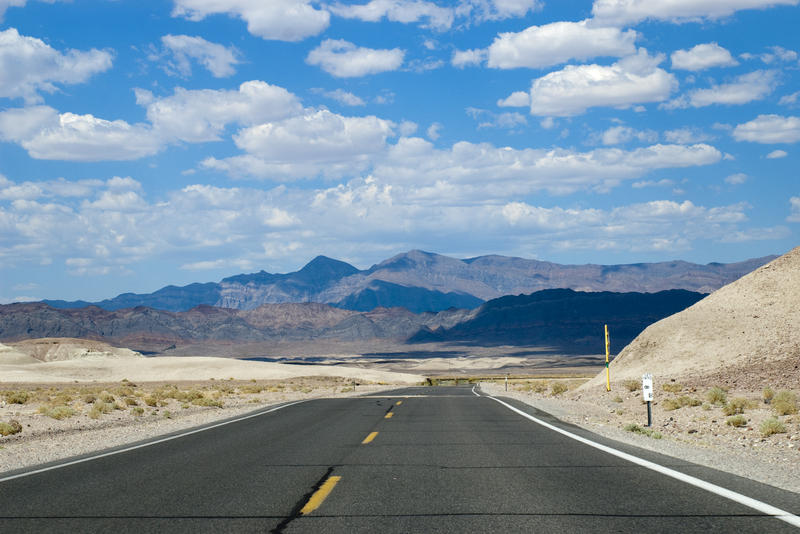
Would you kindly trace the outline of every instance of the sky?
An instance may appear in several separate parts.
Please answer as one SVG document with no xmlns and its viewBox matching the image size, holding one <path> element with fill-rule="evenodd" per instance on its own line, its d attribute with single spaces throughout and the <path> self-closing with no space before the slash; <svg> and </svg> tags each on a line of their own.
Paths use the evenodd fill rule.
<svg viewBox="0 0 800 534">
<path fill-rule="evenodd" d="M 656 261 L 729 262 L 785 252 L 800 243 L 800 57 L 800 0 L 359 0 L 354 2 L 299 0 L 188 0 L 127 2 L 106 0 L 0 0 L 0 303 L 48 298 L 98 300 L 129 291 L 147 293 L 169 284 L 213 281 L 246 271 L 291 272 L 321 253 L 362 268 L 415 248 L 461 258 L 497 254 L 559 262 L 612 264 Z"/>
</svg>

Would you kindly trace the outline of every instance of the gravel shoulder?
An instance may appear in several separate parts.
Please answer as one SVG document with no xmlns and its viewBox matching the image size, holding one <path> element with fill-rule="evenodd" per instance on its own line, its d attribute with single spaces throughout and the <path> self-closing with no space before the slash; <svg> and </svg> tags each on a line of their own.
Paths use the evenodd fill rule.
<svg viewBox="0 0 800 534">
<path fill-rule="evenodd" d="M 394 389 L 400 386 L 385 384 L 359 384 L 354 389 L 351 380 L 335 377 L 303 377 L 292 379 L 261 381 L 213 381 L 133 383 L 129 381 L 84 385 L 3 384 L 0 393 L 0 425 L 16 420 L 22 431 L 0 437 L 0 473 L 33 466 L 124 445 L 232 417 L 289 401 L 320 398 L 343 398 Z M 8 392 L 17 394 L 16 400 L 22 400 L 22 392 L 26 392 L 27 398 L 24 403 L 9 402 Z M 58 406 L 69 408 L 73 413 L 60 419 L 52 416 L 70 413 L 64 409 L 53 411 Z"/>
<path fill-rule="evenodd" d="M 624 430 L 626 426 L 634 423 L 644 427 L 646 423 L 646 410 L 638 390 L 630 391 L 622 384 L 612 384 L 612 391 L 574 390 L 582 381 L 564 381 L 571 389 L 554 397 L 551 388 L 553 381 L 537 387 L 536 381 L 511 383 L 507 392 L 502 382 L 481 382 L 480 387 L 482 392 L 489 395 L 513 398 L 553 415 L 562 420 L 615 440 L 701 465 L 728 472 L 800 494 L 800 418 L 796 415 L 778 417 L 787 431 L 763 437 L 759 426 L 765 420 L 774 417 L 774 412 L 750 391 L 728 391 L 728 398 L 745 398 L 751 401 L 743 415 L 747 422 L 745 426 L 737 427 L 728 424 L 722 406 L 704 402 L 695 407 L 687 406 L 670 410 L 665 409 L 669 404 L 665 399 L 685 397 L 701 400 L 707 391 L 689 385 L 674 394 L 656 393 L 662 399 L 653 406 L 653 429 L 659 438 Z M 542 392 L 533 391 L 545 387 Z"/>
</svg>

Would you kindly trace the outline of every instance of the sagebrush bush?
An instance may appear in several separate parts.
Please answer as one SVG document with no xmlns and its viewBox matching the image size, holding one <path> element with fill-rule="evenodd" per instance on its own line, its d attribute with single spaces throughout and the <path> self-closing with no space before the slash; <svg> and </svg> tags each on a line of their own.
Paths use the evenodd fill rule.
<svg viewBox="0 0 800 534">
<path fill-rule="evenodd" d="M 667 392 L 675 393 L 679 393 L 683 388 L 682 384 L 676 383 L 666 383 L 662 385 L 662 389 Z"/>
<path fill-rule="evenodd" d="M 30 398 L 29 392 L 22 390 L 18 391 L 8 391 L 4 393 L 5 398 L 7 403 L 12 404 L 23 404 L 27 403 Z"/>
<path fill-rule="evenodd" d="M 565 392 L 569 389 L 567 385 L 562 382 L 553 382 L 551 386 L 551 394 L 555 396 L 559 395 Z"/>
<path fill-rule="evenodd" d="M 780 433 L 786 433 L 787 429 L 783 423 L 777 419 L 773 417 L 763 421 L 760 427 L 760 431 L 763 437 L 767 437 L 773 434 Z"/>
<path fill-rule="evenodd" d="M 624 430 L 635 433 L 641 434 L 650 437 L 654 439 L 660 439 L 663 437 L 662 434 L 649 428 L 643 427 L 639 425 L 634 423 L 630 423 L 624 427 Z"/>
<path fill-rule="evenodd" d="M 12 435 L 18 433 L 22 431 L 22 426 L 17 420 L 12 420 L 8 422 L 0 422 L 0 436 L 5 436 Z"/>
<path fill-rule="evenodd" d="M 69 406 L 63 405 L 52 405 L 48 406 L 43 406 L 39 407 L 39 413 L 51 418 L 59 420 L 74 416 L 77 412 Z"/>
<path fill-rule="evenodd" d="M 135 416 L 142 416 L 144 413 L 144 408 L 140 406 L 132 406 L 131 409 L 131 413 Z"/>
<path fill-rule="evenodd" d="M 744 427 L 747 423 L 747 419 L 743 415 L 739 414 L 728 418 L 726 421 L 726 424 L 731 426 L 738 427 Z"/>
<path fill-rule="evenodd" d="M 775 394 L 774 390 L 770 387 L 768 386 L 763 389 L 762 393 L 762 397 L 765 404 L 770 404 Z"/>
<path fill-rule="evenodd" d="M 623 386 L 628 389 L 628 391 L 632 392 L 637 390 L 641 387 L 641 383 L 638 380 L 634 379 L 628 379 L 623 382 Z"/>
<path fill-rule="evenodd" d="M 797 396 L 792 392 L 783 390 L 777 393 L 772 400 L 771 405 L 774 412 L 778 415 L 788 415 L 797 413 L 798 409 Z"/>
<path fill-rule="evenodd" d="M 145 405 L 152 407 L 156 407 L 158 403 L 158 399 L 151 395 L 149 395 L 144 398 Z"/>
<path fill-rule="evenodd" d="M 92 407 L 89 413 L 89 417 L 95 419 L 99 418 L 101 415 L 110 413 L 114 409 L 114 405 L 110 403 L 103 402 L 102 400 L 98 400 L 94 402 Z"/>
<path fill-rule="evenodd" d="M 743 414 L 747 408 L 752 407 L 751 403 L 748 399 L 741 397 L 735 397 L 730 400 L 723 408 L 723 414 L 730 416 L 738 414 Z"/>
<path fill-rule="evenodd" d="M 727 401 L 727 392 L 725 389 L 715 386 L 708 391 L 707 396 L 707 400 L 712 404 L 717 404 L 724 405 Z"/>
<path fill-rule="evenodd" d="M 702 404 L 700 400 L 686 395 L 675 398 L 670 398 L 663 401 L 661 405 L 664 409 L 669 411 L 681 408 L 685 406 L 698 406 Z"/>
<path fill-rule="evenodd" d="M 199 406 L 210 407 L 219 407 L 219 408 L 223 407 L 223 403 L 221 401 L 212 399 L 205 397 L 201 397 L 192 400 L 192 404 Z"/>
</svg>

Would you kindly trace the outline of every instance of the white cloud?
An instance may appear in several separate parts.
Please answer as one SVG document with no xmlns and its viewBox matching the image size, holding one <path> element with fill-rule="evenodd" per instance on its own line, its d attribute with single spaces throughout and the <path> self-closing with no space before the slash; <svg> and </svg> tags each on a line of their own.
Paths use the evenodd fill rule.
<svg viewBox="0 0 800 534">
<path fill-rule="evenodd" d="M 142 124 L 130 124 L 121 120 L 108 121 L 89 114 L 81 115 L 70 113 L 59 114 L 56 110 L 43 106 L 29 108 L 19 108 L 0 112 L 0 138 L 20 144 L 33 158 L 72 161 L 96 161 L 131 160 L 154 154 L 161 148 L 161 142 L 153 133 L 149 126 Z"/>
<path fill-rule="evenodd" d="M 349 106 L 364 106 L 365 104 L 363 99 L 349 92 L 342 89 L 335 89 L 337 90 L 323 92 L 323 95 L 340 103 L 341 104 Z"/>
<path fill-rule="evenodd" d="M 235 176 L 250 176 L 274 180 L 304 178 L 317 176 L 336 177 L 356 173 L 368 167 L 372 158 L 385 149 L 387 138 L 394 135 L 394 123 L 373 116 L 361 117 L 345 117 L 326 110 L 307 110 L 305 114 L 280 121 L 260 124 L 243 129 L 234 136 L 235 144 L 247 154 L 224 159 L 208 158 L 203 162 L 203 166 L 223 171 Z"/>
<path fill-rule="evenodd" d="M 728 50 L 720 46 L 715 42 L 699 44 L 688 50 L 677 50 L 671 54 L 671 58 L 672 68 L 693 71 L 699 71 L 714 67 L 738 65 L 738 62 L 733 58 Z"/>
<path fill-rule="evenodd" d="M 793 222 L 800 223 L 800 196 L 796 197 L 790 197 L 791 214 L 786 218 L 787 222 Z"/>
<path fill-rule="evenodd" d="M 218 141 L 226 125 L 233 123 L 248 126 L 282 119 L 302 113 L 302 107 L 297 97 L 283 88 L 260 81 L 252 80 L 241 84 L 237 90 L 189 90 L 177 88 L 172 96 L 156 99 L 149 91 L 137 90 L 137 102 L 147 107 L 147 116 L 160 136 L 166 140 L 178 139 L 188 142 Z"/>
<path fill-rule="evenodd" d="M 785 117 L 773 114 L 761 115 L 750 121 L 736 126 L 733 132 L 733 137 L 738 141 L 747 141 L 767 144 L 776 143 L 794 143 L 800 141 L 800 117 Z"/>
<path fill-rule="evenodd" d="M 668 179 L 662 179 L 657 181 L 647 180 L 635 182 L 630 185 L 636 189 L 640 189 L 650 187 L 671 187 L 675 185 L 673 181 Z"/>
<path fill-rule="evenodd" d="M 614 145 L 623 144 L 635 140 L 642 142 L 655 142 L 658 138 L 658 133 L 652 130 L 636 130 L 632 128 L 623 126 L 616 126 L 608 129 L 601 134 L 601 141 L 603 145 Z"/>
<path fill-rule="evenodd" d="M 744 173 L 736 173 L 726 177 L 724 181 L 728 184 L 733 185 L 738 185 L 742 184 L 747 181 L 748 175 Z"/>
<path fill-rule="evenodd" d="M 766 64 L 771 64 L 779 62 L 793 62 L 798 59 L 798 55 L 796 51 L 777 46 L 767 47 L 771 51 L 759 54 L 746 53 L 740 54 L 740 58 L 747 60 L 759 59 Z"/>
<path fill-rule="evenodd" d="M 518 33 L 500 33 L 488 49 L 488 66 L 493 68 L 508 69 L 521 67 L 534 68 L 542 68 L 566 62 L 573 59 L 584 60 L 596 57 L 608 56 L 617 57 L 629 55 L 636 52 L 635 41 L 638 34 L 632 30 L 623 31 L 618 28 L 592 26 L 586 21 L 579 22 L 557 22 L 540 26 L 532 26 Z"/>
<path fill-rule="evenodd" d="M 610 66 L 593 65 L 569 66 L 559 71 L 555 71 L 533 81 L 530 92 L 531 98 L 531 114 L 543 116 L 568 116 L 581 114 L 591 107 L 606 106 L 625 108 L 635 104 L 650 102 L 659 102 L 665 100 L 678 84 L 673 75 L 656 66 L 663 60 L 663 56 L 649 56 L 646 50 L 640 49 L 638 54 L 623 59 Z"/>
<path fill-rule="evenodd" d="M 200 21 L 210 15 L 225 14 L 243 19 L 247 24 L 248 31 L 252 34 L 268 40 L 299 41 L 311 36 L 317 35 L 328 28 L 330 16 L 329 12 L 315 8 L 309 0 L 176 0 L 172 16 L 181 16 L 193 21 Z"/>
<path fill-rule="evenodd" d="M 777 85 L 777 71 L 763 71 L 759 70 L 737 77 L 735 81 L 727 84 L 715 85 L 710 88 L 693 90 L 684 96 L 664 105 L 666 109 L 693 107 L 703 107 L 711 105 L 739 105 L 762 99 L 773 91 Z"/>
<path fill-rule="evenodd" d="M 306 59 L 307 64 L 318 66 L 330 74 L 337 77 L 357 77 L 389 71 L 397 70 L 402 65 L 405 52 L 400 49 L 374 49 L 359 47 L 344 40 L 338 40 L 326 39 L 316 48 L 309 53 Z"/>
<path fill-rule="evenodd" d="M 483 49 L 471 49 L 467 50 L 458 50 L 454 51 L 451 61 L 452 65 L 458 68 L 463 68 L 467 66 L 477 66 L 487 59 L 487 51 Z"/>
<path fill-rule="evenodd" d="M 591 11 L 599 23 L 623 25 L 631 24 L 648 19 L 681 22 L 719 19 L 731 15 L 737 11 L 748 9 L 761 9 L 783 5 L 798 5 L 798 0 L 661 0 L 657 1 L 647 0 L 595 0 Z"/>
<path fill-rule="evenodd" d="M 457 9 L 457 13 L 463 16 L 469 16 L 478 22 L 502 20 L 515 17 L 523 17 L 529 12 L 535 11 L 541 8 L 544 3 L 540 0 L 462 0 Z"/>
<path fill-rule="evenodd" d="M 87 51 L 67 50 L 63 53 L 52 48 L 41 40 L 36 38 L 20 35 L 14 27 L 0 32 L 0 97 L 23 98 L 28 102 L 41 102 L 40 92 L 55 93 L 58 84 L 76 84 L 85 82 L 93 75 L 108 70 L 112 64 L 112 55 L 111 51 L 94 49 Z"/>
<path fill-rule="evenodd" d="M 766 158 L 769 159 L 779 159 L 788 156 L 787 152 L 783 150 L 775 150 L 767 154 Z"/>
<path fill-rule="evenodd" d="M 453 9 L 440 7 L 433 3 L 421 0 L 372 0 L 366 4 L 354 5 L 346 5 L 338 2 L 327 7 L 332 13 L 344 18 L 353 18 L 369 22 L 377 22 L 384 18 L 388 20 L 407 24 L 419 22 L 423 20 L 422 27 L 443 31 L 448 29 L 452 26 L 455 14 Z"/>
<path fill-rule="evenodd" d="M 799 91 L 783 96 L 779 101 L 779 105 L 793 106 L 797 103 L 800 98 L 800 91 Z"/>
<path fill-rule="evenodd" d="M 530 101 L 530 93 L 523 91 L 516 91 L 504 99 L 498 100 L 497 105 L 500 107 L 529 107 L 531 102 Z"/>
<path fill-rule="evenodd" d="M 513 112 L 509 112 L 497 114 L 490 111 L 476 108 L 467 108 L 467 114 L 479 121 L 478 129 L 489 128 L 499 128 L 512 130 L 516 128 L 527 124 L 527 120 L 525 116 L 519 113 Z"/>
<path fill-rule="evenodd" d="M 665 131 L 664 134 L 664 139 L 672 143 L 685 144 L 706 142 L 713 139 L 713 137 L 704 133 L 696 128 L 690 128 L 686 127 L 677 129 Z"/>
<path fill-rule="evenodd" d="M 236 73 L 235 66 L 240 63 L 237 58 L 238 52 L 234 47 L 226 47 L 222 45 L 210 42 L 200 37 L 184 35 L 166 35 L 161 38 L 164 47 L 173 57 L 168 66 L 183 76 L 189 76 L 191 72 L 191 60 L 195 60 L 208 70 L 213 76 L 219 78 L 231 76 Z"/>
<path fill-rule="evenodd" d="M 427 130 L 426 133 L 429 139 L 436 141 L 441 136 L 440 132 L 443 127 L 441 123 L 436 122 L 431 124 Z"/>
</svg>

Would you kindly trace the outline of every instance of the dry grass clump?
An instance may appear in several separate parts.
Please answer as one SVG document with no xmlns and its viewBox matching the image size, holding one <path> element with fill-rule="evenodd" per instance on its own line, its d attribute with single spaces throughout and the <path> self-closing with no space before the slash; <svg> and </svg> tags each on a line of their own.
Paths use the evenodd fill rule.
<svg viewBox="0 0 800 534">
<path fill-rule="evenodd" d="M 641 387 L 641 383 L 638 380 L 634 379 L 628 379 L 623 382 L 623 385 L 629 392 L 633 392 L 637 390 Z"/>
<path fill-rule="evenodd" d="M 560 381 L 552 382 L 550 390 L 553 396 L 557 396 L 565 392 L 569 389 L 568 385 Z"/>
<path fill-rule="evenodd" d="M 716 386 L 711 388 L 708 392 L 706 396 L 709 403 L 722 405 L 726 404 L 727 400 L 727 391 L 724 389 Z"/>
<path fill-rule="evenodd" d="M 662 385 L 662 389 L 667 392 L 674 393 L 678 393 L 682 391 L 683 387 L 681 384 L 677 383 L 667 383 Z"/>
<path fill-rule="evenodd" d="M 738 414 L 743 414 L 746 409 L 754 408 L 754 403 L 748 399 L 741 397 L 735 397 L 730 400 L 723 408 L 723 414 L 730 416 Z"/>
<path fill-rule="evenodd" d="M 0 422 L 0 436 L 5 436 L 12 435 L 18 433 L 22 431 L 22 426 L 17 420 L 12 420 L 8 422 Z"/>
<path fill-rule="evenodd" d="M 668 411 L 679 409 L 686 406 L 699 406 L 703 403 L 698 399 L 685 395 L 675 398 L 669 398 L 663 401 L 661 404 L 664 409 Z"/>
<path fill-rule="evenodd" d="M 77 412 L 69 406 L 61 404 L 62 405 L 44 405 L 39 407 L 38 412 L 48 417 L 59 420 L 74 416 Z"/>
<path fill-rule="evenodd" d="M 776 418 L 772 417 L 763 421 L 760 427 L 760 431 L 763 437 L 767 437 L 773 434 L 780 433 L 786 433 L 787 430 L 784 424 Z"/>
<path fill-rule="evenodd" d="M 768 386 L 763 389 L 762 394 L 762 398 L 765 404 L 770 404 L 775 395 L 775 394 L 774 390 L 770 387 Z"/>
<path fill-rule="evenodd" d="M 192 400 L 191 403 L 197 406 L 210 407 L 215 407 L 222 408 L 223 404 L 221 401 L 206 397 L 201 397 Z"/>
<path fill-rule="evenodd" d="M 739 414 L 728 418 L 726 421 L 727 425 L 735 427 L 744 427 L 747 423 L 747 419 L 743 415 Z"/>
<path fill-rule="evenodd" d="M 22 390 L 19 391 L 5 391 L 4 394 L 7 403 L 12 404 L 23 404 L 27 403 L 30 398 L 29 392 Z"/>
<path fill-rule="evenodd" d="M 95 419 L 99 418 L 101 415 L 111 413 L 114 409 L 115 404 L 104 402 L 102 400 L 98 400 L 93 403 L 92 409 L 91 409 L 88 414 L 90 418 Z"/>
<path fill-rule="evenodd" d="M 131 413 L 135 416 L 142 416 L 144 413 L 144 408 L 140 406 L 135 406 L 131 407 Z"/>
<path fill-rule="evenodd" d="M 650 437 L 654 439 L 662 439 L 662 434 L 649 428 L 639 426 L 641 425 L 633 423 L 625 425 L 624 430 L 635 433 L 641 434 Z"/>
<path fill-rule="evenodd" d="M 783 390 L 777 393 L 772 400 L 771 405 L 776 415 L 788 415 L 798 413 L 798 405 L 797 396 L 792 392 Z"/>
</svg>

